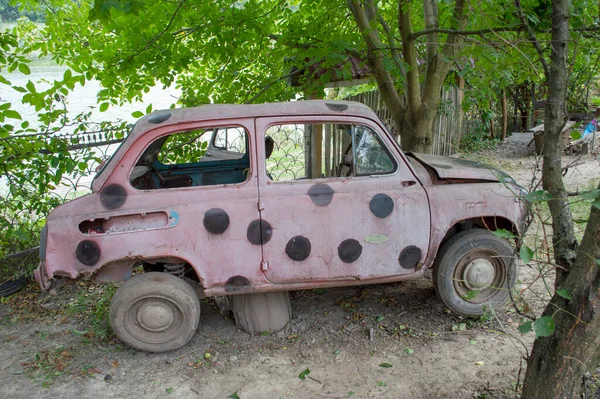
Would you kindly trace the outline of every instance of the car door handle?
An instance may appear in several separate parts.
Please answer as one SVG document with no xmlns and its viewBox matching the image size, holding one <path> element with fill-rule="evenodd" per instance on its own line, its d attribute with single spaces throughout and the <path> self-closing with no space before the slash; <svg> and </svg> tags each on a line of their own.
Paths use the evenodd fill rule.
<svg viewBox="0 0 600 399">
<path fill-rule="evenodd" d="M 412 180 L 408 180 L 410 181 L 402 181 L 401 183 L 403 187 L 408 187 L 412 186 L 416 184 L 416 182 Z"/>
</svg>

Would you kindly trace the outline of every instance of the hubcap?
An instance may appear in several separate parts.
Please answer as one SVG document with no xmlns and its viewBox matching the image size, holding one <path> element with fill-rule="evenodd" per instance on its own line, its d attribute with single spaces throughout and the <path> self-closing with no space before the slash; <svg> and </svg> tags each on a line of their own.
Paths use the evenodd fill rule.
<svg viewBox="0 0 600 399">
<path fill-rule="evenodd" d="M 463 281 L 468 288 L 472 290 L 481 290 L 489 286 L 494 281 L 495 275 L 494 265 L 489 261 L 485 259 L 476 259 L 468 264 L 463 273 Z"/>
<path fill-rule="evenodd" d="M 137 322 L 145 329 L 149 331 L 162 331 L 167 329 L 173 324 L 175 317 L 172 309 L 166 303 L 151 301 L 153 302 L 146 303 L 139 308 L 137 314 Z"/>
</svg>

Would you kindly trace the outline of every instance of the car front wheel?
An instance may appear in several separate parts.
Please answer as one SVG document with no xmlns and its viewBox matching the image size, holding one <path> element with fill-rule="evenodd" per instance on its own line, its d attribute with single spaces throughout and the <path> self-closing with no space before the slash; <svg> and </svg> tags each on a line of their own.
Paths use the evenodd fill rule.
<svg viewBox="0 0 600 399">
<path fill-rule="evenodd" d="M 151 272 L 134 276 L 121 285 L 117 290 L 111 302 L 110 315 L 111 326 L 118 337 L 127 344 L 138 349 L 151 352 L 165 352 L 182 347 L 192 338 L 198 326 L 200 313 L 200 304 L 196 293 L 193 288 L 183 280 L 167 273 Z"/>
<path fill-rule="evenodd" d="M 444 304 L 453 311 L 464 316 L 480 316 L 490 307 L 495 309 L 500 307 L 506 302 L 510 295 L 509 290 L 514 287 L 517 275 L 514 259 L 514 249 L 507 241 L 496 236 L 488 230 L 474 229 L 461 232 L 449 239 L 442 247 L 438 253 L 433 269 L 433 283 L 437 294 Z"/>
</svg>

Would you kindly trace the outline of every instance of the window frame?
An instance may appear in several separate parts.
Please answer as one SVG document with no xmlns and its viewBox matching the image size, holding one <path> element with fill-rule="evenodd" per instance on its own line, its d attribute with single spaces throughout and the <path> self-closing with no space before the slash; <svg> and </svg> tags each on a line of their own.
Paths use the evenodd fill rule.
<svg viewBox="0 0 600 399">
<path fill-rule="evenodd" d="M 387 135 L 379 125 L 372 125 L 359 120 L 355 117 L 351 117 L 346 120 L 340 119 L 336 120 L 315 118 L 310 116 L 300 116 L 292 119 L 279 117 L 275 120 L 268 122 L 261 133 L 262 160 L 263 164 L 257 166 L 262 169 L 261 173 L 265 176 L 268 182 L 277 184 L 282 183 L 293 183 L 310 182 L 330 180 L 342 180 L 394 176 L 398 174 L 401 169 L 401 160 L 396 157 L 383 136 L 385 135 L 388 139 Z M 350 176 L 335 176 L 312 178 L 306 178 L 283 180 L 272 180 L 267 169 L 267 160 L 265 156 L 265 138 L 268 134 L 269 129 L 275 126 L 296 125 L 353 125 L 352 141 L 354 174 Z M 354 132 L 356 126 L 360 126 L 375 136 L 376 139 L 382 147 L 385 153 L 392 162 L 395 167 L 389 172 L 356 175 L 356 146 L 355 142 L 356 136 Z M 405 160 L 402 164 L 406 164 Z"/>
<path fill-rule="evenodd" d="M 242 120 L 224 120 L 218 122 L 224 122 L 222 125 L 193 123 L 175 126 L 168 126 L 169 130 L 162 131 L 154 136 L 151 131 L 147 132 L 134 143 L 127 151 L 125 157 L 129 156 L 131 152 L 137 153 L 132 156 L 132 162 L 125 176 L 130 188 L 138 192 L 145 192 L 150 193 L 157 192 L 161 192 L 165 190 L 176 190 L 205 189 L 216 188 L 226 186 L 239 186 L 247 184 L 251 181 L 254 171 L 253 163 L 254 159 L 251 148 L 252 148 L 254 130 L 248 127 L 254 125 L 250 123 L 243 124 L 249 120 L 248 119 Z M 164 164 L 159 160 L 158 153 L 155 161 L 164 166 L 191 165 L 195 165 L 205 168 L 216 162 L 228 162 L 235 163 L 248 156 L 248 170 L 245 181 L 234 183 L 220 183 L 208 185 L 197 185 L 155 189 L 149 188 L 140 189 L 133 185 L 130 177 L 141 158 L 151 145 L 158 140 L 167 136 L 185 133 L 200 129 L 210 130 L 222 128 L 236 128 L 241 129 L 245 132 L 246 140 L 246 151 L 241 158 L 232 160 L 221 160 L 204 162 L 204 163 L 197 162 L 182 164 Z M 148 137 L 140 151 L 134 150 L 138 143 Z M 214 137 L 208 140 L 209 145 L 206 150 L 208 150 Z M 180 127 L 180 129 L 171 129 L 175 127 Z"/>
</svg>

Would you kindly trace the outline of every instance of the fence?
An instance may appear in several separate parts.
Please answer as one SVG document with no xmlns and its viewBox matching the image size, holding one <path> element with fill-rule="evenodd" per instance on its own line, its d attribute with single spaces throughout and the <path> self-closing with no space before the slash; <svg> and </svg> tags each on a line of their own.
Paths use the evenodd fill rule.
<svg viewBox="0 0 600 399">
<path fill-rule="evenodd" d="M 433 138 L 432 153 L 436 155 L 442 155 L 447 156 L 456 152 L 461 136 L 462 111 L 461 106 L 462 98 L 462 91 L 455 86 L 443 91 L 438 115 L 434 123 L 433 130 Z M 392 118 L 392 113 L 384 103 L 379 91 L 375 91 L 367 92 L 345 98 L 345 100 L 360 102 L 370 107 L 378 116 L 390 132 L 400 141 L 399 135 L 399 131 Z"/>
</svg>

